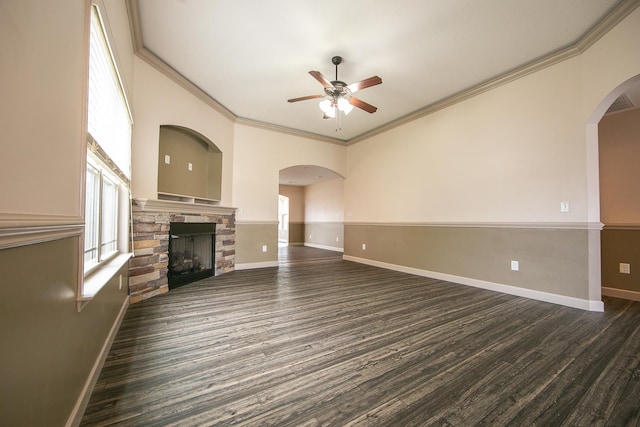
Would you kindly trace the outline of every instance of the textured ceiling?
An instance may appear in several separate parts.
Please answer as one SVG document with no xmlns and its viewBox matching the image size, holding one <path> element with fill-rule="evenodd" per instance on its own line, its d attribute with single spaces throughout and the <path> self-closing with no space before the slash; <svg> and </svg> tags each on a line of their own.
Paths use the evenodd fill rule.
<svg viewBox="0 0 640 427">
<path fill-rule="evenodd" d="M 136 12 L 133 24 L 144 51 L 158 58 L 198 87 L 238 118 L 328 137 L 347 142 L 417 114 L 434 104 L 576 44 L 613 11 L 632 2 L 613 0 L 398 0 L 393 2 L 364 0 L 310 2 L 298 0 L 253 0 L 231 1 L 205 0 L 128 0 Z M 317 70 L 333 81 L 336 72 L 330 58 L 335 55 L 345 58 L 337 71 L 339 79 L 351 83 L 376 75 L 382 77 L 383 83 L 357 92 L 359 98 L 379 108 L 375 114 L 356 109 L 342 120 L 341 131 L 336 131 L 336 120 L 323 120 L 317 99 L 288 104 L 286 99 L 322 93 L 322 87 L 307 71 Z"/>
</svg>

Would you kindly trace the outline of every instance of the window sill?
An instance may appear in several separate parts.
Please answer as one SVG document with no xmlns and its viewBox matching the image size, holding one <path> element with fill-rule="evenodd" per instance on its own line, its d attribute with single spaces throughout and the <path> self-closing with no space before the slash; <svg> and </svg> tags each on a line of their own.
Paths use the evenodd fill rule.
<svg viewBox="0 0 640 427">
<path fill-rule="evenodd" d="M 84 279 L 82 293 L 77 299 L 78 311 L 81 311 L 87 303 L 93 299 L 98 293 L 121 269 L 128 261 L 133 254 L 131 253 L 123 253 L 125 254 L 120 254 L 105 262 Z"/>
</svg>

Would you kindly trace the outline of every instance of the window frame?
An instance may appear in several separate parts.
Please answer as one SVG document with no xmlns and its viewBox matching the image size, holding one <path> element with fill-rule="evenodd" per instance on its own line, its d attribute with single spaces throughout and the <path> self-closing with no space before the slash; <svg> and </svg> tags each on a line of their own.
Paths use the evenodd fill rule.
<svg viewBox="0 0 640 427">
<path fill-rule="evenodd" d="M 92 221 L 93 229 L 93 233 L 87 233 L 89 222 L 87 221 L 88 215 L 85 211 L 84 253 L 83 251 L 84 271 L 85 277 L 88 276 L 105 263 L 117 256 L 120 252 L 120 242 L 118 236 L 118 231 L 121 223 L 120 216 L 120 210 L 119 195 L 121 187 L 126 187 L 126 183 L 112 172 L 99 158 L 89 151 L 87 154 L 87 171 L 91 168 L 95 169 L 97 173 L 97 190 L 94 195 L 95 209 L 94 221 Z M 113 216 L 115 221 L 114 231 L 115 239 L 109 242 L 115 241 L 115 249 L 104 254 L 103 248 L 105 241 L 103 236 L 104 232 L 105 205 L 104 201 L 105 181 L 109 181 L 114 187 L 115 201 L 113 206 L 109 210 Z M 89 250 L 96 252 L 96 256 L 88 260 L 86 254 L 88 250 L 86 246 L 87 235 L 96 236 L 94 244 Z M 85 206 L 88 199 L 88 187 L 85 196 Z"/>
</svg>

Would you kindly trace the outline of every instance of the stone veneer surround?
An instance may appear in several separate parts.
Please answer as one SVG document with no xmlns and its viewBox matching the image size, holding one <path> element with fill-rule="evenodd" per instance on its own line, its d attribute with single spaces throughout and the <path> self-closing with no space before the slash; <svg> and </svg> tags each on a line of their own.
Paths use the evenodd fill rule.
<svg viewBox="0 0 640 427">
<path fill-rule="evenodd" d="M 129 261 L 129 286 L 130 302 L 134 303 L 169 291 L 168 284 L 168 251 L 170 222 L 197 222 L 216 223 L 215 261 L 214 275 L 217 276 L 235 270 L 235 209 L 209 205 L 200 205 L 170 201 L 135 199 L 132 211 L 132 241 L 134 257 Z"/>
</svg>

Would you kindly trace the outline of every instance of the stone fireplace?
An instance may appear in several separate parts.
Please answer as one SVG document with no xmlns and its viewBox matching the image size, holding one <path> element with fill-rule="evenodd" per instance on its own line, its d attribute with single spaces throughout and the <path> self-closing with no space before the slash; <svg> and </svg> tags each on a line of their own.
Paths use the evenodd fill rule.
<svg viewBox="0 0 640 427">
<path fill-rule="evenodd" d="M 210 205 L 202 205 L 160 200 L 135 199 L 132 211 L 132 235 L 134 256 L 129 263 L 129 286 L 130 302 L 134 303 L 167 292 L 176 286 L 169 284 L 169 269 L 171 261 L 169 255 L 170 233 L 171 224 L 211 224 L 210 229 L 214 230 L 212 245 L 211 275 L 217 276 L 235 270 L 235 209 Z M 193 270 L 193 249 L 181 248 L 184 268 L 184 254 L 188 252 L 189 267 Z M 179 225 L 179 231 L 186 228 Z"/>
</svg>

